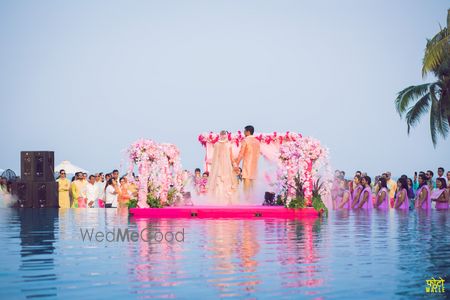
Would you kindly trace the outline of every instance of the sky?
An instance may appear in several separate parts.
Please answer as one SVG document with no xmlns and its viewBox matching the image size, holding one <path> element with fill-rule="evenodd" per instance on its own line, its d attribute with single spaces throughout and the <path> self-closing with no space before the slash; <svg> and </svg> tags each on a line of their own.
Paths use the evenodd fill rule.
<svg viewBox="0 0 450 300">
<path fill-rule="evenodd" d="M 204 150 L 197 141 L 198 133 L 223 130 L 236 131 L 251 123 L 257 132 L 294 131 L 317 138 L 329 148 L 332 167 L 352 174 L 359 169 L 373 176 L 389 170 L 396 176 L 439 167 L 450 169 L 450 140 L 440 141 L 435 149 L 431 143 L 428 114 L 408 137 L 405 123 L 395 111 L 394 103 L 397 93 L 405 87 L 433 80 L 421 77 L 421 63 L 427 38 L 431 38 L 446 21 L 448 0 L 306 1 L 220 1 L 29 1 L 1 0 L 0 6 L 0 118 L 2 125 L 0 168 L 20 171 L 20 151 L 46 150 L 55 151 L 55 161 L 68 160 L 92 172 L 126 168 L 125 150 L 135 139 L 144 138 L 176 144 L 181 150 L 183 167 L 189 169 L 202 165 Z"/>
</svg>

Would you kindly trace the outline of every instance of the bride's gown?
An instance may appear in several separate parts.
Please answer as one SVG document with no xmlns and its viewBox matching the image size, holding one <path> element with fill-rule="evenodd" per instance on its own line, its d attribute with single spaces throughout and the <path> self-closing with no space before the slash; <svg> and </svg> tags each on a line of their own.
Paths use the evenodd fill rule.
<svg viewBox="0 0 450 300">
<path fill-rule="evenodd" d="M 211 164 L 211 170 L 208 182 L 208 196 L 210 204 L 221 205 L 229 205 L 236 204 L 237 200 L 237 185 L 238 187 L 237 177 L 233 169 L 232 160 L 232 151 L 231 144 L 226 140 L 219 140 L 214 146 L 213 156 Z"/>
</svg>

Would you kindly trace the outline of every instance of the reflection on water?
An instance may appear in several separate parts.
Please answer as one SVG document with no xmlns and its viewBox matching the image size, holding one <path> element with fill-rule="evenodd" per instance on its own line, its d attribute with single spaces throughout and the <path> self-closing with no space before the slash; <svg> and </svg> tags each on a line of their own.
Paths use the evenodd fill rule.
<svg viewBox="0 0 450 300">
<path fill-rule="evenodd" d="M 23 282 L 26 283 L 21 289 L 22 294 L 28 297 L 53 297 L 57 295 L 56 283 L 57 277 L 54 271 L 54 260 L 55 222 L 58 218 L 58 209 L 40 210 L 25 209 L 18 214 L 20 222 L 20 250 L 21 262 L 19 269 Z"/>
<path fill-rule="evenodd" d="M 344 298 L 349 299 L 372 298 L 425 298 L 425 281 L 432 276 L 446 278 L 450 268 L 449 214 L 445 212 L 354 212 L 342 211 L 332 212 L 327 219 L 301 220 L 265 219 L 249 220 L 223 219 L 135 219 L 129 217 L 126 210 L 91 209 L 87 210 L 22 210 L 2 209 L 0 213 L 0 237 L 4 244 L 0 249 L 0 298 L 62 298 L 66 299 L 131 298 L 241 298 Z M 184 242 L 108 242 L 82 241 L 79 228 L 105 232 L 120 228 L 140 232 L 147 227 L 164 232 L 184 232 Z"/>
</svg>

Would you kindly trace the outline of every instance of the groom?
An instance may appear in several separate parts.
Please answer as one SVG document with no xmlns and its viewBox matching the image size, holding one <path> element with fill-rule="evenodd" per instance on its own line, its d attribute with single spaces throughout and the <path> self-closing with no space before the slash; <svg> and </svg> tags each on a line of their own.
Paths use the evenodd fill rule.
<svg viewBox="0 0 450 300">
<path fill-rule="evenodd" d="M 242 159 L 243 160 L 242 173 L 244 192 L 247 200 L 249 200 L 252 191 L 254 187 L 255 180 L 257 179 L 257 173 L 258 163 L 260 152 L 260 144 L 258 140 L 253 136 L 254 132 L 254 127 L 250 125 L 245 127 L 244 133 L 245 137 L 242 144 L 238 157 L 235 161 L 238 167 Z"/>
</svg>

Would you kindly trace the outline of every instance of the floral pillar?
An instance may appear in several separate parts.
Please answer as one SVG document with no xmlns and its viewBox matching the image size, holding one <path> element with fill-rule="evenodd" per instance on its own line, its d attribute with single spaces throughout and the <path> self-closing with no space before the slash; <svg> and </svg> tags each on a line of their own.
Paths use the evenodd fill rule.
<svg viewBox="0 0 450 300">
<path fill-rule="evenodd" d="M 139 183 L 138 200 L 138 206 L 141 208 L 148 208 L 147 200 L 148 186 L 148 182 L 150 165 L 149 162 L 145 161 L 139 163 L 138 171 L 139 173 L 139 180 L 138 185 Z"/>
<path fill-rule="evenodd" d="M 304 192 L 306 200 L 307 200 L 306 203 L 308 207 L 312 206 L 312 192 L 313 184 L 312 173 L 312 169 L 313 161 L 311 160 L 307 160 L 306 176 L 305 175 L 306 181 L 304 187 Z"/>
<path fill-rule="evenodd" d="M 292 166 L 288 167 L 287 178 L 288 185 L 287 194 L 287 203 L 285 204 L 289 205 L 289 203 L 292 199 L 296 197 L 296 190 L 295 186 L 296 184 L 295 179 L 296 171 Z"/>
</svg>

